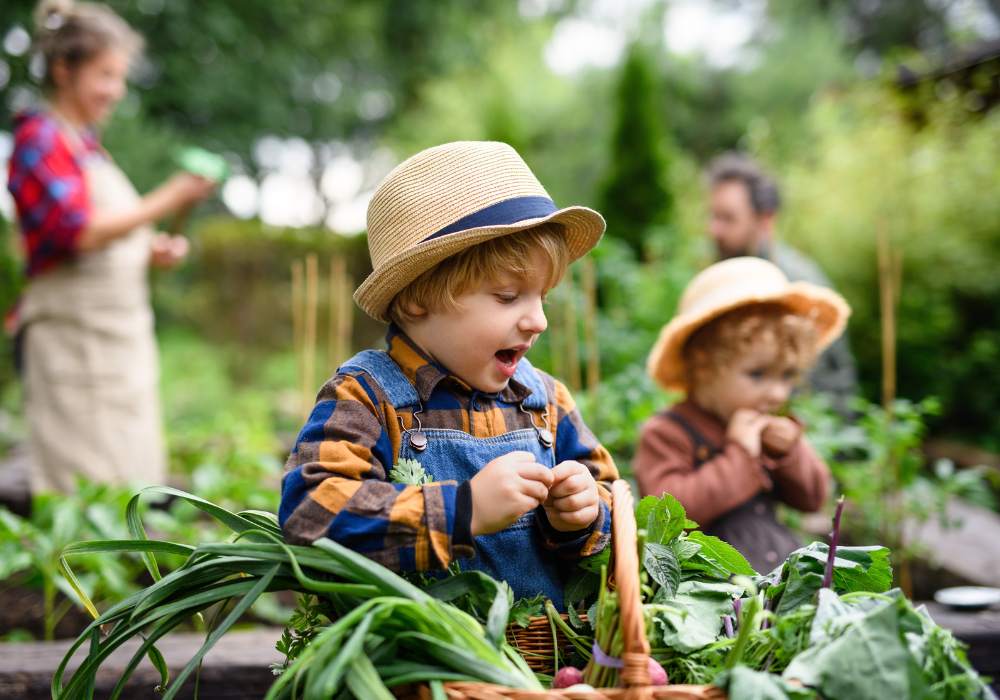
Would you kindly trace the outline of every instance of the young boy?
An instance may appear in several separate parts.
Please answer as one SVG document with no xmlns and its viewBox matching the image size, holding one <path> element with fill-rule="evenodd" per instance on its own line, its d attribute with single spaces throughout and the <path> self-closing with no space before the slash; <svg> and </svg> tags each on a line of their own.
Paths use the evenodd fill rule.
<svg viewBox="0 0 1000 700">
<path fill-rule="evenodd" d="M 636 476 L 642 494 L 672 493 L 704 529 L 738 547 L 757 571 L 770 571 L 800 544 L 776 519 L 775 504 L 778 500 L 802 511 L 818 511 L 827 497 L 830 479 L 827 467 L 810 446 L 796 420 L 779 415 L 799 378 L 819 353 L 842 333 L 850 308 L 836 292 L 804 282 L 790 283 L 777 267 L 762 259 L 743 257 L 720 262 L 701 272 L 685 289 L 677 315 L 664 328 L 647 364 L 651 376 L 668 390 L 686 391 L 687 399 L 650 419 L 643 427 L 636 457 Z"/>
<path fill-rule="evenodd" d="M 547 326 L 542 303 L 572 261 L 586 254 L 602 236 L 605 224 L 599 213 L 583 207 L 557 208 L 519 155 L 503 143 L 459 142 L 428 149 L 401 163 L 377 188 L 368 210 L 369 249 L 374 270 L 353 295 L 360 307 L 376 320 L 389 321 L 388 351 L 366 350 L 346 362 L 324 386 L 287 462 L 279 515 L 287 540 L 300 544 L 327 536 L 397 571 L 446 569 L 456 559 L 464 569 L 479 569 L 510 584 L 516 598 L 544 594 L 561 608 L 563 603 L 559 560 L 595 555 L 607 545 L 610 529 L 610 492 L 603 483 L 618 478 L 613 460 L 583 422 L 566 387 L 534 367 L 523 357 Z M 420 486 L 389 482 L 389 471 L 403 458 L 417 460 L 434 481 Z"/>
</svg>

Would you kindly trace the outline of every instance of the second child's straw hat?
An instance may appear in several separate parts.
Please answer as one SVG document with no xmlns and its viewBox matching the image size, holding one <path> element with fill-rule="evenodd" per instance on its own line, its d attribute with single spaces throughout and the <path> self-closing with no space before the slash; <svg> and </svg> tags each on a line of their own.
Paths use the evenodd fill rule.
<svg viewBox="0 0 1000 700">
<path fill-rule="evenodd" d="M 754 257 L 739 257 L 718 262 L 699 273 L 685 288 L 675 317 L 662 329 L 647 361 L 647 370 L 651 377 L 667 390 L 686 390 L 687 376 L 683 354 L 684 345 L 698 329 L 726 313 L 745 306 L 760 304 L 776 304 L 786 307 L 791 313 L 813 319 L 817 330 L 817 353 L 821 352 L 840 336 L 844 329 L 851 309 L 846 301 L 834 291 L 808 282 L 790 282 L 782 271 L 773 263 Z"/>
<path fill-rule="evenodd" d="M 582 257 L 600 240 L 606 225 L 599 213 L 583 206 L 557 207 L 518 153 L 507 144 L 496 142 L 455 142 L 427 149 L 407 159 L 388 174 L 377 188 L 367 210 L 368 242 L 373 271 L 353 295 L 360 308 L 377 320 L 387 321 L 387 311 L 393 298 L 417 277 L 445 259 L 473 245 L 546 223 L 558 224 L 565 233 L 571 261 Z"/>
</svg>

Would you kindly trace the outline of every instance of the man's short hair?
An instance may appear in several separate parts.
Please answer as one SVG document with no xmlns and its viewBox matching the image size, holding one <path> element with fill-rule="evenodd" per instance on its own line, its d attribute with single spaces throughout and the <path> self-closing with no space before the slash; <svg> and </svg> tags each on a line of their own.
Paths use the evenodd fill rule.
<svg viewBox="0 0 1000 700">
<path fill-rule="evenodd" d="M 774 214 L 780 209 L 781 202 L 778 187 L 774 180 L 763 171 L 756 162 L 746 155 L 730 151 L 715 158 L 710 165 L 708 172 L 710 187 L 715 187 L 726 182 L 740 182 L 746 186 L 754 212 L 759 215 Z"/>
</svg>

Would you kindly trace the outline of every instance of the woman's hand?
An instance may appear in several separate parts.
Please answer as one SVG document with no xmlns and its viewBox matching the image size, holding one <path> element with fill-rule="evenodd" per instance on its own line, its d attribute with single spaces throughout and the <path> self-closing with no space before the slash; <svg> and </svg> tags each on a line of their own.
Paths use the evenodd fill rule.
<svg viewBox="0 0 1000 700">
<path fill-rule="evenodd" d="M 100 248 L 119 238 L 126 236 L 139 226 L 153 224 L 171 214 L 186 210 L 207 197 L 215 190 L 216 182 L 184 171 L 175 175 L 140 200 L 138 206 L 121 211 L 95 212 L 88 225 L 80 235 L 77 245 L 79 250 L 86 251 Z M 187 253 L 186 241 L 182 252 L 179 243 L 172 244 L 173 252 L 164 244 L 154 244 L 152 264 L 162 266 L 161 260 L 168 266 L 175 264 Z"/>
<path fill-rule="evenodd" d="M 215 181 L 187 172 L 179 172 L 172 176 L 162 187 L 168 192 L 173 210 L 191 206 L 207 198 L 214 192 L 216 185 Z"/>
<path fill-rule="evenodd" d="M 172 235 L 164 233 L 157 233 L 151 241 L 151 253 L 150 264 L 156 268 L 168 269 L 177 265 L 187 256 L 190 246 L 187 238 L 180 235 Z"/>
</svg>

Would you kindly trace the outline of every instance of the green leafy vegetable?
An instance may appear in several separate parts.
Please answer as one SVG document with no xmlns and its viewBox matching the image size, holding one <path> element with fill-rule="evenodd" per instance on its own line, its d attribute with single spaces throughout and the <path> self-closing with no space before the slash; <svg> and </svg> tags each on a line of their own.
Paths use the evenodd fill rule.
<svg viewBox="0 0 1000 700">
<path fill-rule="evenodd" d="M 807 649 L 793 660 L 783 674 L 786 679 L 794 679 L 817 689 L 825 698 L 852 698 L 856 700 L 883 700 L 887 698 L 927 698 L 927 687 L 917 670 L 900 631 L 900 608 L 895 600 L 878 607 L 848 624 L 842 634 L 824 644 Z"/>
<path fill-rule="evenodd" d="M 681 533 L 690 521 L 687 520 L 685 510 L 678 500 L 669 494 L 665 494 L 660 497 L 648 496 L 641 499 L 636 509 L 636 515 L 637 527 L 646 530 L 648 542 L 658 544 L 667 544 Z"/>
<path fill-rule="evenodd" d="M 769 597 L 778 601 L 774 611 L 779 615 L 794 609 L 805 603 L 815 602 L 817 593 L 822 586 L 829 551 L 827 544 L 815 542 L 793 552 L 782 566 L 780 583 L 769 590 Z M 889 549 L 880 546 L 854 547 L 840 546 L 833 562 L 833 589 L 840 594 L 860 591 L 883 592 L 889 589 L 892 583 L 892 572 Z"/>
<path fill-rule="evenodd" d="M 389 477 L 390 481 L 397 483 L 401 483 L 411 485 L 421 485 L 433 482 L 433 477 L 426 472 L 418 460 L 403 458 L 390 470 Z"/>
<path fill-rule="evenodd" d="M 700 545 L 699 551 L 684 563 L 686 568 L 705 572 L 717 578 L 727 579 L 732 575 L 755 576 L 757 573 L 738 550 L 717 537 L 707 535 L 700 531 L 692 531 L 687 536 L 687 540 Z"/>
<path fill-rule="evenodd" d="M 717 640 L 722 624 L 722 615 L 732 613 L 734 597 L 741 595 L 744 589 L 740 586 L 721 582 L 708 582 L 686 581 L 679 585 L 676 595 L 659 597 L 655 603 L 645 606 L 647 615 L 652 615 L 655 632 L 651 633 L 653 644 L 683 652 L 695 651 Z"/>
<path fill-rule="evenodd" d="M 726 691 L 728 700 L 812 700 L 817 697 L 814 691 L 807 688 L 793 686 L 780 677 L 764 672 L 753 670 L 745 666 L 739 665 L 730 670 L 724 671 L 715 678 L 713 684 Z"/>
<path fill-rule="evenodd" d="M 649 542 L 644 545 L 642 565 L 645 570 L 663 590 L 666 596 L 672 597 L 676 592 L 681 580 L 681 569 L 674 550 L 670 547 L 653 542 Z"/>
</svg>

